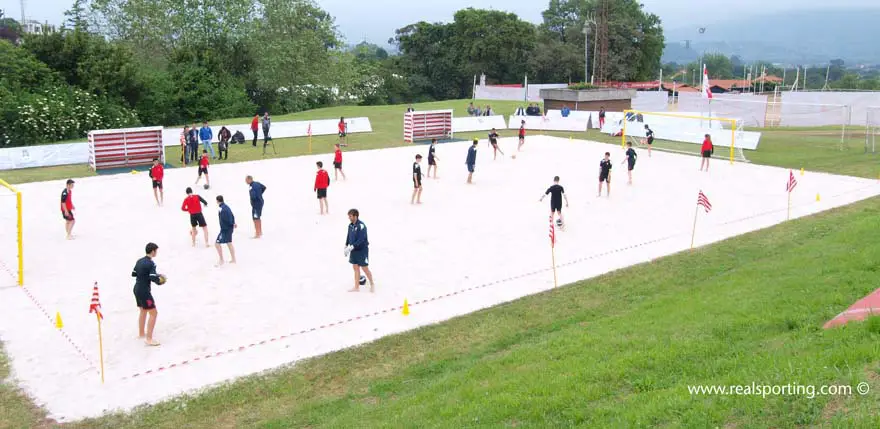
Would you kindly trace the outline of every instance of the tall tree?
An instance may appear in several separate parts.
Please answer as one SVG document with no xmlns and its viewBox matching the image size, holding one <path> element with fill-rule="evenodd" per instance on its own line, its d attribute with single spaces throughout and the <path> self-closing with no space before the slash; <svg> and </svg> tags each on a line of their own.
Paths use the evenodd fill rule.
<svg viewBox="0 0 880 429">
<path fill-rule="evenodd" d="M 0 39 L 15 43 L 19 40 L 22 34 L 22 29 L 20 24 L 14 19 L 4 16 L 4 11 L 0 9 Z"/>
<path fill-rule="evenodd" d="M 517 82 L 523 78 L 527 70 L 527 61 L 535 46 L 536 31 L 534 25 L 519 19 L 515 14 L 492 10 L 481 10 L 470 8 L 455 12 L 452 30 L 453 38 L 451 42 L 461 70 L 466 77 L 483 73 L 492 78 L 504 83 Z M 470 84 L 466 81 L 464 88 L 469 88 Z"/>
</svg>

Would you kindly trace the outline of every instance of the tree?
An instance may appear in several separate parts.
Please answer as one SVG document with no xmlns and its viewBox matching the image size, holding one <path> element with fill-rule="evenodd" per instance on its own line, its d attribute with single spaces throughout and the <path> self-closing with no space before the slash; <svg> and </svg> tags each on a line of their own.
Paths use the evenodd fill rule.
<svg viewBox="0 0 880 429">
<path fill-rule="evenodd" d="M 483 73 L 501 82 L 517 82 L 525 76 L 528 58 L 534 49 L 536 32 L 533 24 L 520 20 L 515 14 L 492 10 L 483 10 L 468 8 L 455 13 L 451 31 L 452 37 L 451 44 L 457 57 L 458 66 L 464 76 L 471 76 Z M 465 93 L 470 86 L 471 82 L 464 82 Z"/>
<path fill-rule="evenodd" d="M 71 8 L 63 13 L 67 18 L 64 24 L 65 27 L 80 32 L 88 31 L 87 0 L 74 0 L 74 3 Z"/>
<path fill-rule="evenodd" d="M 734 78 L 733 71 L 734 71 L 734 67 L 730 59 L 725 55 L 717 53 L 711 53 L 703 56 L 702 58 L 707 70 L 708 75 L 712 79 L 730 79 Z M 701 70 L 701 65 L 695 62 L 688 65 L 688 69 L 692 69 Z M 753 78 L 757 78 L 757 76 L 753 76 Z"/>
<path fill-rule="evenodd" d="M 4 16 L 4 11 L 0 9 L 0 39 L 6 40 L 12 43 L 17 43 L 22 34 L 21 24 L 15 20 Z"/>
</svg>

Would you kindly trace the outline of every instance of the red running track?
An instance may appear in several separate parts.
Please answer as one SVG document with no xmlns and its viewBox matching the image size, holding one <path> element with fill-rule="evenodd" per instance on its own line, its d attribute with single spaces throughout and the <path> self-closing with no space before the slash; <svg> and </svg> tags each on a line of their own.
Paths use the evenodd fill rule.
<svg viewBox="0 0 880 429">
<path fill-rule="evenodd" d="M 834 318 L 826 323 L 823 328 L 827 329 L 829 328 L 843 325 L 851 321 L 861 321 L 872 315 L 880 315 L 880 289 L 878 289 L 855 303 L 845 311 L 839 314 Z"/>
</svg>

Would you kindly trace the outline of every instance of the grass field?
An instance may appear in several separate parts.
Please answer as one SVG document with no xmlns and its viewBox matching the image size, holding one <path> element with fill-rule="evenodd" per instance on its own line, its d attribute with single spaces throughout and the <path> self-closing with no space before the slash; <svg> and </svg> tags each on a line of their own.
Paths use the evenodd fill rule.
<svg viewBox="0 0 880 429">
<path fill-rule="evenodd" d="M 693 252 L 675 255 L 429 327 L 307 361 L 263 375 L 249 377 L 194 397 L 182 398 L 132 412 L 63 425 L 74 428 L 156 428 L 437 427 L 761 427 L 880 427 L 880 319 L 823 332 L 823 323 L 878 286 L 880 250 L 880 199 L 874 199 L 722 242 Z M 835 140 L 811 140 L 794 134 L 767 132 L 758 151 L 746 154 L 753 162 L 876 178 L 876 160 L 858 147 L 838 152 Z M 834 396 L 702 396 L 688 394 L 688 385 L 855 385 L 864 382 L 872 389 L 868 395 Z M 353 149 L 400 146 L 400 106 L 372 108 L 334 108 L 304 113 L 296 118 L 370 115 L 375 133 L 351 138 Z M 56 426 L 11 383 L 5 355 L 0 355 L 0 428 L 36 428 Z M 5 176 L 15 183 L 86 175 L 85 166 L 23 171 Z M 278 146 L 285 157 L 304 153 L 304 139 L 289 139 Z M 259 158 L 258 150 L 234 147 L 231 156 L 240 160 Z M 315 151 L 329 151 L 336 137 L 315 138 Z M 513 111 L 512 104 L 492 103 L 499 112 Z M 447 107 L 450 102 L 416 106 L 421 109 Z"/>
<path fill-rule="evenodd" d="M 746 151 L 746 157 L 753 162 L 796 169 L 805 168 L 839 174 L 877 178 L 880 170 L 877 166 L 880 155 L 864 154 L 864 138 L 851 135 L 846 142 L 847 150 L 838 150 L 839 135 L 830 126 L 817 128 L 755 129 L 764 133 L 758 151 Z M 392 106 L 348 106 L 327 108 L 274 117 L 273 121 L 324 119 L 365 116 L 370 118 L 373 133 L 349 135 L 349 151 L 403 146 L 403 116 L 406 106 Z M 85 165 L 64 166 L 2 171 L 0 177 L 12 184 L 90 176 L 95 174 Z M 271 157 L 297 156 L 309 153 L 308 138 L 287 138 L 276 140 L 278 154 Z M 229 161 L 212 161 L 216 163 L 249 161 L 263 158 L 261 144 L 256 148 L 248 145 L 232 145 Z M 592 129 L 584 133 L 546 132 L 541 134 L 591 140 L 616 144 L 621 141 Z M 424 110 L 452 108 L 461 115 L 471 100 L 458 100 L 415 104 L 415 109 Z M 315 136 L 312 141 L 312 153 L 330 153 L 338 140 L 336 136 Z M 479 106 L 489 104 L 500 114 L 509 115 L 522 103 L 507 101 L 478 101 Z M 655 147 L 689 151 L 696 154 L 696 145 L 657 141 Z M 179 166 L 180 152 L 178 147 L 168 147 L 166 157 L 171 167 Z M 223 121 L 215 121 L 213 125 L 248 125 L 251 118 L 239 118 Z M 456 133 L 456 138 L 469 139 L 475 137 L 485 138 L 486 132 Z M 516 130 L 500 130 L 500 136 L 515 136 Z"/>
</svg>

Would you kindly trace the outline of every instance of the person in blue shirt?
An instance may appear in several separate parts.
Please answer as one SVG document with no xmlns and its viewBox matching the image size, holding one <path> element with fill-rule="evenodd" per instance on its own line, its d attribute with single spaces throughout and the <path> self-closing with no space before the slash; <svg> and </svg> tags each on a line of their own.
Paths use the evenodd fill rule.
<svg viewBox="0 0 880 429">
<path fill-rule="evenodd" d="M 348 292 L 359 292 L 361 272 L 362 270 L 370 285 L 370 293 L 374 292 L 375 288 L 372 274 L 369 268 L 369 244 L 366 224 L 359 220 L 359 212 L 356 208 L 348 211 L 349 223 L 346 241 L 345 254 L 349 259 L 349 263 L 352 264 L 354 275 L 354 287 Z"/>
<path fill-rule="evenodd" d="M 199 130 L 199 137 L 203 145 L 205 150 L 209 152 L 212 159 L 216 159 L 211 142 L 213 138 L 213 132 L 208 125 L 207 121 L 205 121 L 202 126 Z"/>
<path fill-rule="evenodd" d="M 164 284 L 167 279 L 166 276 L 157 273 L 157 269 L 154 260 L 157 254 L 158 246 L 152 242 L 145 245 L 145 256 L 137 261 L 130 275 L 136 279 L 133 291 L 139 311 L 139 338 L 145 338 L 145 343 L 149 346 L 159 346 L 158 342 L 154 341 L 153 334 L 157 318 L 157 311 L 155 301 L 151 293 L 151 282 L 159 285 Z M 146 321 L 149 314 L 149 322 Z"/>
<path fill-rule="evenodd" d="M 262 237 L 261 220 L 261 216 L 264 203 L 263 196 L 262 196 L 266 189 L 266 186 L 258 182 L 254 181 L 252 176 L 248 175 L 246 178 L 246 182 L 249 186 L 249 193 L 252 210 L 252 216 L 255 228 L 255 235 L 253 238 L 258 239 Z"/>
<path fill-rule="evenodd" d="M 472 146 L 468 150 L 466 161 L 467 168 L 469 173 L 468 175 L 467 182 L 468 184 L 472 184 L 472 177 L 474 170 L 476 160 L 478 141 L 478 139 L 474 138 Z"/>
<path fill-rule="evenodd" d="M 561 116 L 567 118 L 570 114 L 570 110 L 568 106 L 566 105 L 565 104 L 561 110 Z"/>
<path fill-rule="evenodd" d="M 224 199 L 222 195 L 215 197 L 219 207 L 219 218 L 220 232 L 217 237 L 215 247 L 219 256 L 219 262 L 216 266 L 218 267 L 224 265 L 224 260 L 222 248 L 222 244 L 226 244 L 230 253 L 230 263 L 236 263 L 235 253 L 232 241 L 233 232 L 237 225 L 233 214 L 229 206 L 224 203 Z"/>
</svg>

